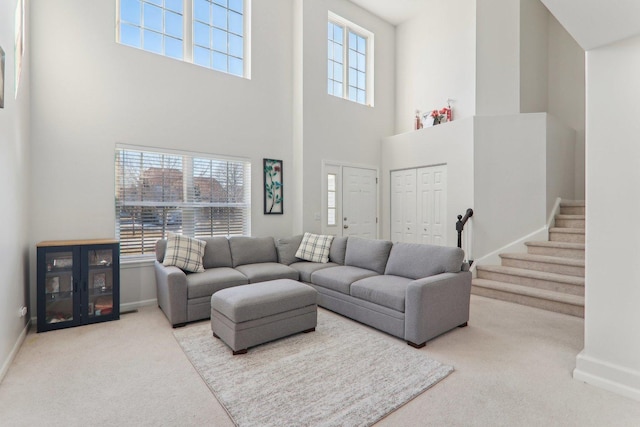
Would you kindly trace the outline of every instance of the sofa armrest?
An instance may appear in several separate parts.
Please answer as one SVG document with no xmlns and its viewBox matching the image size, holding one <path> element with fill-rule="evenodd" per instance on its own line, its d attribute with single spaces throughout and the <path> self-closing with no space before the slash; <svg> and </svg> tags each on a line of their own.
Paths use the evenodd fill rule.
<svg viewBox="0 0 640 427">
<path fill-rule="evenodd" d="M 406 293 L 405 306 L 405 339 L 412 345 L 420 347 L 427 341 L 453 328 L 466 325 L 469 319 L 469 311 L 471 284 L 471 273 L 467 271 L 462 271 L 457 273 L 444 273 L 412 281 L 408 286 Z"/>
<path fill-rule="evenodd" d="M 165 266 L 156 260 L 154 265 L 156 280 L 157 298 L 158 304 L 163 311 L 174 328 L 187 322 L 187 289 L 186 274 L 181 270 L 174 266 Z"/>
</svg>

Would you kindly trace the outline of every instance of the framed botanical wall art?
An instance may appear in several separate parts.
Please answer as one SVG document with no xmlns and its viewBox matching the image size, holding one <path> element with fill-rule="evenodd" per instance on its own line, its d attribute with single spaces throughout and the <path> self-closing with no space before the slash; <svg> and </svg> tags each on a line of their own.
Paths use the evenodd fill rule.
<svg viewBox="0 0 640 427">
<path fill-rule="evenodd" d="M 283 164 L 282 160 L 267 159 L 263 159 L 264 183 L 264 214 L 283 214 Z"/>
<path fill-rule="evenodd" d="M 0 108 L 4 108 L 4 91 L 5 71 L 5 53 L 1 46 L 0 49 Z"/>
</svg>

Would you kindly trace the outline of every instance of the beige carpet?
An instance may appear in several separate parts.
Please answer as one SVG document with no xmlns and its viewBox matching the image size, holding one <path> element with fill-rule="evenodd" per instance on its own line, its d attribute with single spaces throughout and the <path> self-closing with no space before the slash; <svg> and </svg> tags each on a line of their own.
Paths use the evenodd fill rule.
<svg viewBox="0 0 640 427">
<path fill-rule="evenodd" d="M 233 423 L 191 364 L 174 337 L 170 324 L 157 306 L 143 307 L 138 313 L 125 314 L 117 321 L 37 334 L 32 330 L 0 385 L 0 426 L 25 427 L 48 425 L 71 427 L 153 426 L 197 426 L 232 427 Z M 577 354 L 583 349 L 583 319 L 472 295 L 470 326 L 439 336 L 417 352 L 455 367 L 456 371 L 432 389 L 420 395 L 378 422 L 374 427 L 470 427 L 477 426 L 638 427 L 640 418 L 640 403 L 572 379 Z M 387 342 L 405 344 L 395 338 L 354 322 L 359 329 L 371 331 Z M 341 317 L 321 309 L 328 316 Z"/>
<path fill-rule="evenodd" d="M 390 342 L 374 331 L 356 327 L 355 322 L 320 311 L 318 318 L 318 327 L 314 333 L 296 335 L 251 348 L 246 355 L 232 356 L 230 349 L 220 340 L 213 337 L 208 322 L 190 326 L 174 331 L 174 335 L 198 372 L 238 426 L 369 426 L 434 385 L 453 371 L 452 367 L 443 365 L 400 341 Z"/>
</svg>

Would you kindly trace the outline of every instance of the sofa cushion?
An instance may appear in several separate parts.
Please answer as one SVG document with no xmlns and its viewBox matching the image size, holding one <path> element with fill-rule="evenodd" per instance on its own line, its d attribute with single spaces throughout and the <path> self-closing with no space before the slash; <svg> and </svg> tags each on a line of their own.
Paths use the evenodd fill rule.
<svg viewBox="0 0 640 427">
<path fill-rule="evenodd" d="M 464 254 L 462 249 L 454 247 L 448 247 L 425 244 L 401 243 L 395 243 L 390 253 L 385 272 L 385 274 L 405 277 L 413 279 L 418 279 L 444 273 L 453 273 L 461 271 Z"/>
<path fill-rule="evenodd" d="M 329 252 L 334 235 L 319 235 L 306 232 L 295 255 L 297 257 L 308 261 L 326 263 L 329 261 Z"/>
<path fill-rule="evenodd" d="M 288 266 L 294 269 L 299 272 L 299 280 L 304 282 L 311 283 L 311 274 L 317 270 L 329 267 L 334 267 L 339 265 L 333 262 L 325 263 L 319 263 L 304 261 L 296 262 Z"/>
<path fill-rule="evenodd" d="M 350 236 L 347 243 L 345 258 L 345 265 L 350 266 L 358 267 L 374 271 L 380 274 L 384 273 L 388 257 L 392 246 L 392 242 L 383 240 L 368 239 Z"/>
<path fill-rule="evenodd" d="M 187 284 L 187 298 L 191 299 L 203 297 L 210 297 L 213 293 L 226 288 L 239 285 L 248 284 L 248 279 L 240 272 L 228 267 L 222 267 L 218 268 L 210 268 L 200 273 L 194 274 L 188 274 L 186 278 Z"/>
<path fill-rule="evenodd" d="M 345 261 L 345 257 L 347 242 L 348 237 L 334 237 L 331 246 L 329 253 L 329 261 L 342 265 L 344 265 Z"/>
<path fill-rule="evenodd" d="M 203 258 L 203 266 L 205 269 L 223 267 L 232 267 L 232 261 L 228 238 L 221 236 L 217 236 L 215 237 L 205 237 L 200 239 L 206 242 L 206 245 Z"/>
<path fill-rule="evenodd" d="M 286 238 L 280 238 L 276 240 L 276 247 L 278 255 L 278 262 L 287 265 L 298 262 L 303 261 L 302 259 L 296 257 L 295 255 L 302 240 L 303 235 L 297 235 L 292 237 Z"/>
<path fill-rule="evenodd" d="M 405 312 L 405 298 L 407 286 L 412 280 L 404 277 L 389 275 L 379 275 L 356 281 L 351 285 L 350 292 L 351 296 L 367 301 L 402 312 Z"/>
<path fill-rule="evenodd" d="M 228 239 L 232 257 L 233 267 L 235 267 L 247 264 L 262 263 L 272 262 L 277 263 L 277 253 L 273 237 L 259 237 L 237 236 L 233 236 Z"/>
<path fill-rule="evenodd" d="M 187 272 L 200 272 L 204 271 L 202 263 L 206 242 L 200 240 L 177 234 L 169 233 L 167 240 L 167 245 L 163 262 L 163 266 L 175 266 Z"/>
<path fill-rule="evenodd" d="M 276 280 L 264 284 L 250 285 L 227 289 L 212 296 L 211 301 L 211 308 L 235 323 L 245 322 L 295 310 L 304 307 L 317 305 L 317 292 L 311 286 L 288 280 Z"/>
<path fill-rule="evenodd" d="M 299 280 L 299 276 L 298 272 L 288 266 L 274 262 L 266 262 L 264 263 L 247 264 L 236 267 L 236 269 L 248 278 L 249 283 L 253 283 L 281 279 Z"/>
<path fill-rule="evenodd" d="M 350 287 L 352 283 L 364 278 L 377 275 L 377 273 L 373 271 L 353 266 L 338 266 L 317 270 L 311 274 L 311 283 L 322 287 L 346 294 L 350 294 Z"/>
</svg>

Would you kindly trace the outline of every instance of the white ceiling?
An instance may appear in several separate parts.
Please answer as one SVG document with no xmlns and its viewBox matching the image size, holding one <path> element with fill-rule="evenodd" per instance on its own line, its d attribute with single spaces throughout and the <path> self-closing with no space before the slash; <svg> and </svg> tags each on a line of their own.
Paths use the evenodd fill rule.
<svg viewBox="0 0 640 427">
<path fill-rule="evenodd" d="M 640 0 L 540 0 L 551 12 L 580 45 L 583 49 L 588 50 L 632 36 L 640 34 Z M 394 25 L 398 25 L 409 19 L 426 6 L 437 7 L 437 3 L 433 3 L 427 0 L 350 0 L 354 3 L 378 16 Z"/>
<path fill-rule="evenodd" d="M 574 38 L 583 49 L 588 50 L 620 40 L 640 33 L 640 0 L 541 0 L 556 18 Z"/>
<path fill-rule="evenodd" d="M 394 25 L 397 25 L 407 20 L 417 13 L 422 8 L 426 6 L 429 2 L 426 0 L 352 0 L 350 1 L 369 11 L 390 23 Z"/>
</svg>

